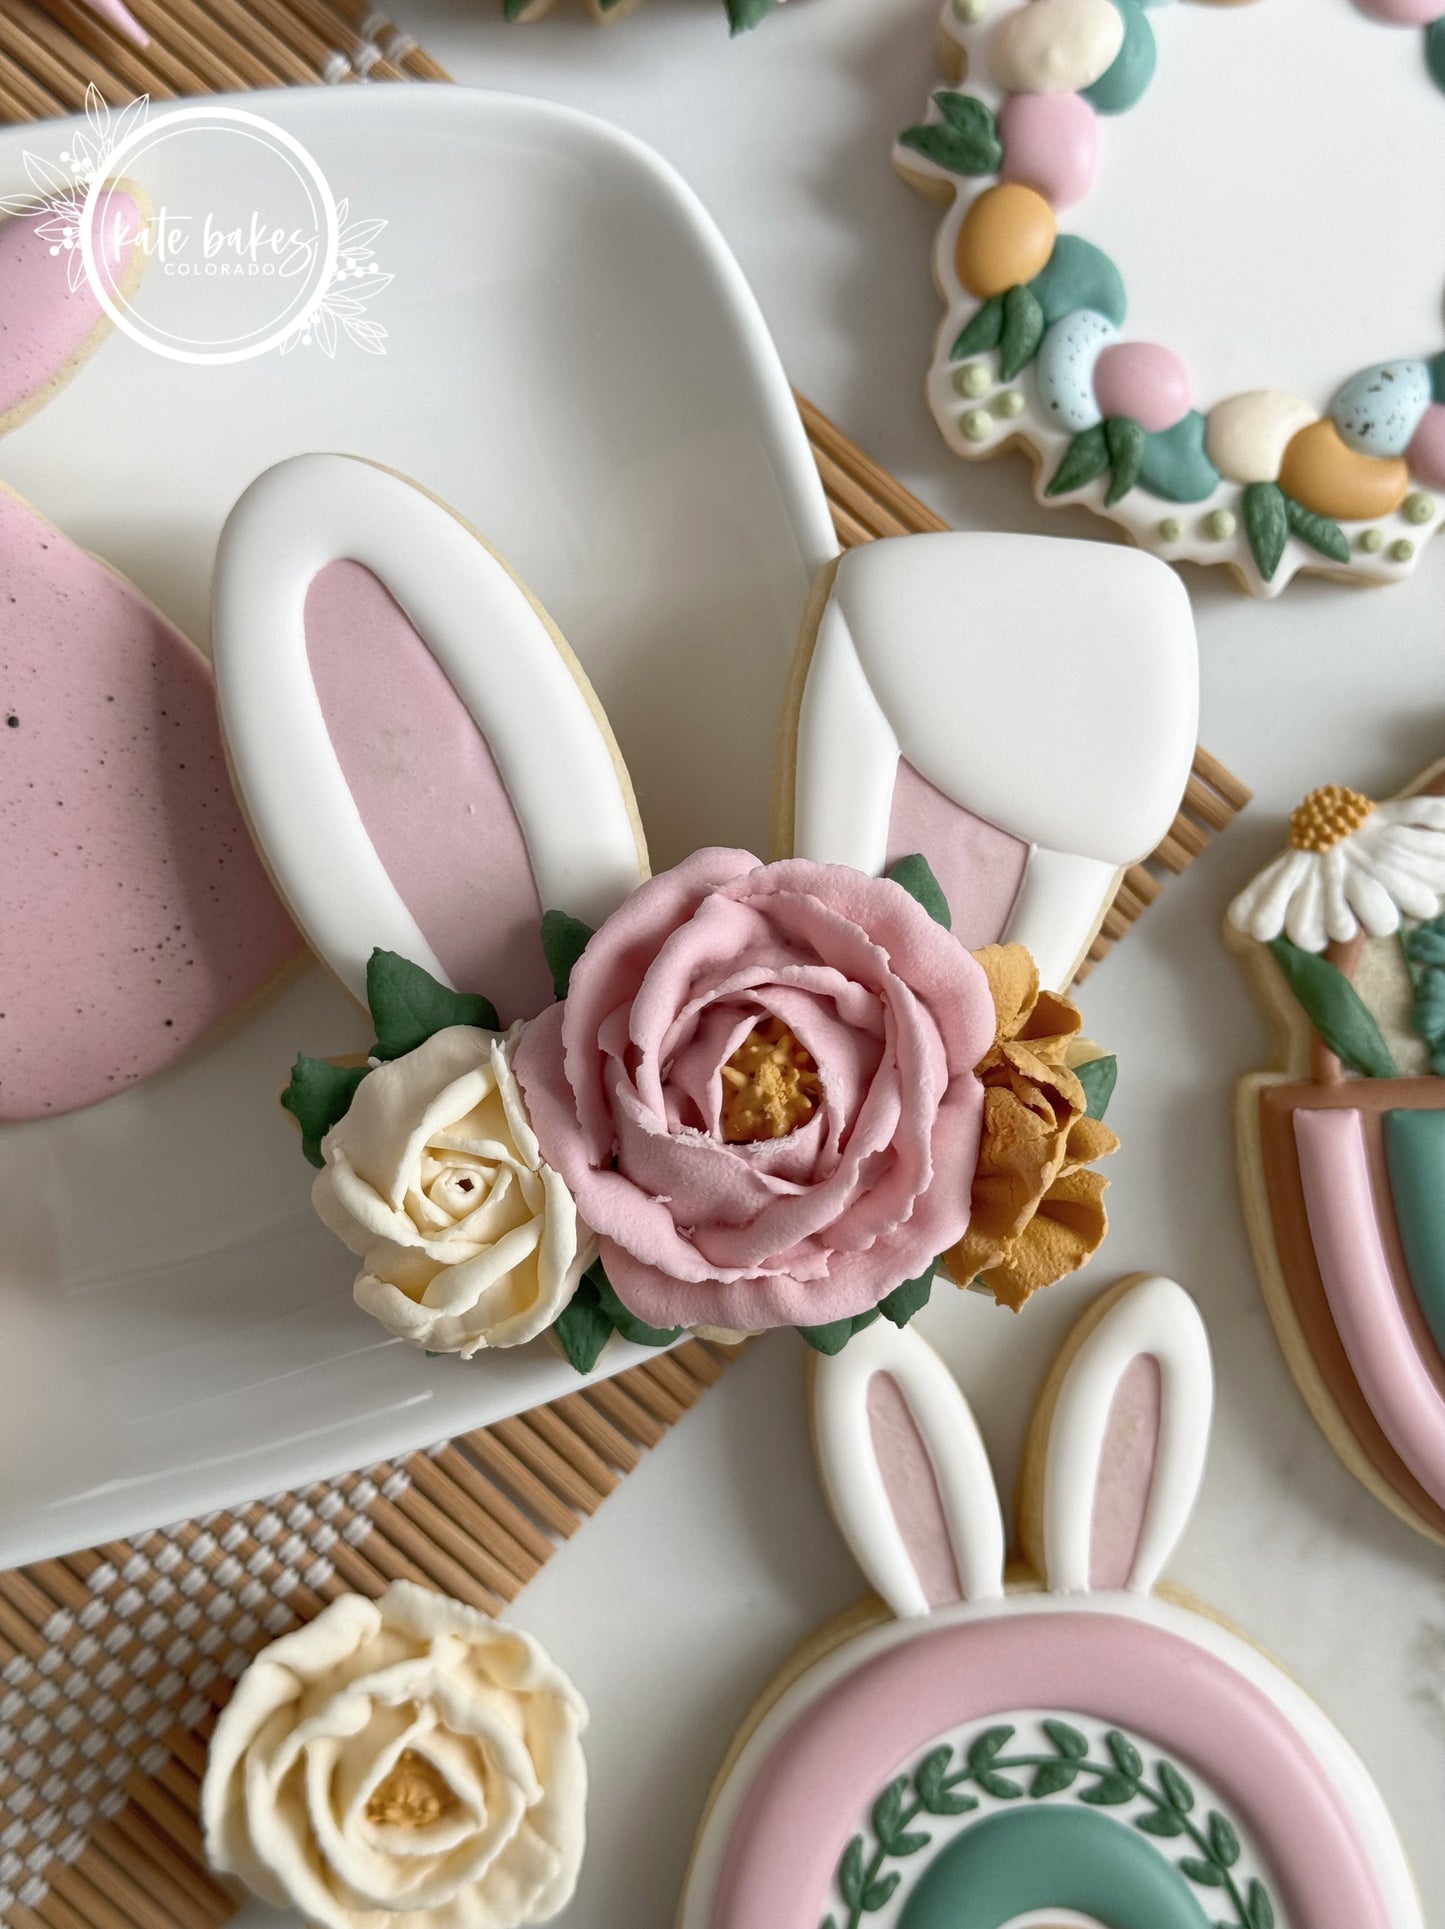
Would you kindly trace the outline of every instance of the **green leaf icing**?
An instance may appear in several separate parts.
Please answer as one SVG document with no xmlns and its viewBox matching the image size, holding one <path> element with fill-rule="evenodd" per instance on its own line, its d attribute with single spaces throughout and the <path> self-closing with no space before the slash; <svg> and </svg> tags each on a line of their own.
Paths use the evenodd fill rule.
<svg viewBox="0 0 1445 1929">
<path fill-rule="evenodd" d="M 1227 1816 L 1212 1810 L 1201 1822 L 1192 1819 L 1196 1796 L 1177 1766 L 1160 1758 L 1149 1768 L 1135 1743 L 1117 1729 L 1105 1734 L 1102 1760 L 1093 1759 L 1090 1740 L 1069 1721 L 1055 1715 L 1040 1722 L 1050 1749 L 1014 1746 L 1017 1731 L 1006 1723 L 989 1726 L 964 1747 L 942 1744 L 927 1752 L 912 1773 L 895 1776 L 882 1790 L 870 1811 L 870 1834 L 853 1835 L 839 1864 L 836 1879 L 847 1913 L 827 1916 L 820 1929 L 858 1929 L 864 1918 L 884 1909 L 904 1875 L 887 1864 L 903 1861 L 933 1844 L 928 1818 L 957 1818 L 979 1809 L 978 1789 L 1017 1815 L 1047 1804 L 1067 1810 L 1075 1801 L 1097 1810 L 1143 1802 L 1143 1809 L 1120 1823 L 1160 1842 L 1178 1842 L 1187 1852 L 1177 1862 L 1162 1848 L 1158 1853 L 1190 1883 L 1230 1905 L 1234 1916 L 1217 1929 L 1276 1929 L 1273 1904 L 1261 1881 L 1253 1877 L 1243 1890 L 1233 1874 L 1242 1855 L 1238 1834 Z M 974 1840 L 971 1823 L 951 1846 Z M 999 1817 L 981 1817 L 982 1830 L 992 1830 Z M 936 1856 L 923 1880 L 937 1872 Z M 901 1920 L 911 1921 L 909 1901 Z"/>
<path fill-rule="evenodd" d="M 1309 510 L 1292 498 L 1284 497 L 1290 531 L 1303 542 L 1336 562 L 1348 563 L 1350 556 L 1350 543 L 1338 523 Z"/>
<path fill-rule="evenodd" d="M 1048 263 L 1029 286 L 1042 309 L 1047 327 L 1078 309 L 1089 309 L 1103 315 L 1117 327 L 1123 326 L 1127 310 L 1127 297 L 1122 276 L 1112 260 L 1097 246 L 1073 234 L 1059 235 Z"/>
<path fill-rule="evenodd" d="M 1437 404 L 1445 404 L 1445 350 L 1430 359 L 1428 364 L 1431 384 L 1432 401 Z"/>
<path fill-rule="evenodd" d="M 1289 535 L 1289 520 L 1286 498 L 1277 484 L 1270 482 L 1253 482 L 1243 492 L 1243 512 L 1246 531 L 1253 556 L 1265 582 L 1272 580 L 1282 559 Z"/>
<path fill-rule="evenodd" d="M 1147 441 L 1147 434 L 1138 422 L 1127 416 L 1109 419 L 1104 426 L 1112 480 L 1105 496 L 1105 506 L 1113 506 L 1134 488 L 1138 480 Z"/>
<path fill-rule="evenodd" d="M 1051 497 L 1073 493 L 1085 487 L 1103 473 L 1109 465 L 1109 453 L 1105 427 L 1101 423 L 1076 435 L 1070 443 L 1053 477 L 1046 488 L 1046 494 Z"/>
<path fill-rule="evenodd" d="M 1445 915 L 1419 924 L 1402 936 L 1402 946 L 1413 980 L 1414 998 L 1411 1016 L 1412 1028 L 1428 1048 L 1430 1069 L 1436 1076 L 1445 1076 Z"/>
<path fill-rule="evenodd" d="M 1142 97 L 1154 75 L 1157 63 L 1157 45 L 1154 34 L 1139 0 L 1112 0 L 1124 23 L 1124 38 L 1119 52 L 1110 66 L 1098 80 L 1081 90 L 1082 95 L 1100 115 L 1117 115 L 1133 107 Z"/>
<path fill-rule="evenodd" d="M 1101 1121 L 1105 1118 L 1117 1081 L 1117 1057 L 1106 1054 L 1073 1069 L 1086 1094 L 1086 1116 Z"/>
<path fill-rule="evenodd" d="M 1400 1074 L 1374 1018 L 1345 974 L 1323 957 L 1304 951 L 1282 936 L 1268 945 L 1290 988 L 1326 1046 L 1351 1069 L 1367 1077 L 1396 1078 Z"/>
<path fill-rule="evenodd" d="M 855 1333 L 865 1329 L 879 1317 L 880 1309 L 875 1308 L 863 1313 L 820 1325 L 796 1329 L 807 1344 L 820 1353 L 831 1356 L 841 1351 Z"/>
<path fill-rule="evenodd" d="M 887 871 L 886 876 L 919 902 L 934 920 L 946 929 L 951 929 L 951 915 L 945 895 L 925 857 L 916 853 L 899 858 Z"/>
<path fill-rule="evenodd" d="M 938 1263 L 936 1258 L 918 1278 L 903 1283 L 879 1302 L 879 1312 L 898 1328 L 904 1327 L 929 1300 Z"/>
<path fill-rule="evenodd" d="M 1140 467 L 1139 484 L 1151 494 L 1163 500 L 1182 504 L 1206 500 L 1218 488 L 1221 478 L 1205 450 L 1206 419 L 1197 411 L 1192 411 L 1170 429 L 1149 434 Z"/>
<path fill-rule="evenodd" d="M 560 1001 L 567 997 L 572 970 L 594 934 L 592 927 L 560 911 L 550 910 L 544 913 L 541 925 L 541 941 L 547 964 L 552 976 L 555 997 Z"/>
<path fill-rule="evenodd" d="M 485 997 L 455 991 L 441 984 L 420 966 L 393 952 L 378 949 L 373 952 L 367 966 L 367 998 L 376 1032 L 375 1055 L 384 1060 L 396 1059 L 414 1050 L 437 1032 L 452 1026 L 471 1026 L 489 1030 L 499 1029 L 497 1011 Z"/>
<path fill-rule="evenodd" d="M 682 1328 L 658 1329 L 642 1321 L 625 1306 L 612 1287 L 600 1259 L 590 1267 L 585 1277 L 592 1285 L 600 1308 L 616 1331 L 624 1338 L 638 1345 L 650 1347 L 670 1347 L 680 1336 Z"/>
<path fill-rule="evenodd" d="M 971 177 L 996 173 L 1003 161 L 1003 149 L 998 137 L 995 117 L 985 104 L 969 94 L 944 90 L 933 96 L 945 119 L 942 123 L 924 124 L 909 128 L 900 137 L 900 144 L 917 152 L 948 171 Z"/>
<path fill-rule="evenodd" d="M 726 0 L 730 31 L 734 35 L 752 28 L 764 19 L 778 5 L 778 0 Z"/>
<path fill-rule="evenodd" d="M 303 1154 L 314 1167 L 323 1167 L 321 1141 L 347 1112 L 358 1087 L 370 1069 L 367 1065 L 345 1067 L 299 1053 L 294 1063 L 290 1080 L 279 1102 L 296 1118 L 301 1128 Z"/>
<path fill-rule="evenodd" d="M 951 359 L 957 360 L 989 351 L 998 347 L 1002 337 L 1004 317 L 1004 297 L 992 297 L 981 306 L 955 340 L 951 352 Z"/>
<path fill-rule="evenodd" d="M 1000 360 L 1000 375 L 1005 382 L 1012 381 L 1036 355 L 1045 331 L 1044 312 L 1031 288 L 1019 284 L 1005 294 Z"/>
<path fill-rule="evenodd" d="M 583 1277 L 573 1298 L 554 1323 L 552 1328 L 573 1368 L 583 1374 L 591 1371 L 614 1330 L 611 1321 L 601 1307 L 596 1287 L 589 1278 Z"/>
<path fill-rule="evenodd" d="M 1445 92 L 1445 19 L 1437 19 L 1426 28 L 1426 59 L 1428 71 L 1438 87 Z"/>
</svg>

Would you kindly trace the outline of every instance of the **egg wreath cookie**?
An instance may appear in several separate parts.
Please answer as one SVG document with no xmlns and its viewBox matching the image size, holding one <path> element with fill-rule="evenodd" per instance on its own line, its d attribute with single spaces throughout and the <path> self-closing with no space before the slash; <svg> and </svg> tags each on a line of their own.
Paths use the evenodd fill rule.
<svg viewBox="0 0 1445 1929">
<path fill-rule="evenodd" d="M 1154 25 L 1163 0 L 1030 0 L 1004 7 L 986 0 L 945 0 L 939 39 L 951 85 L 934 93 L 927 120 L 903 132 L 894 162 L 918 188 L 949 203 L 934 244 L 934 274 L 947 308 L 927 380 L 928 401 L 951 448 L 973 459 L 1021 445 L 1032 456 L 1039 501 L 1078 503 L 1116 521 L 1135 542 L 1169 560 L 1227 564 L 1252 594 L 1273 597 L 1301 569 L 1362 583 L 1395 581 L 1408 572 L 1445 511 L 1445 352 L 1387 359 L 1349 376 L 1327 402 L 1275 388 L 1197 398 L 1188 360 L 1173 346 L 1128 336 L 1129 287 L 1149 264 L 1115 261 L 1072 222 L 1105 167 L 1106 122 L 1143 102 L 1159 58 Z M 1421 30 L 1420 87 L 1445 91 L 1445 7 L 1440 0 L 1324 0 L 1325 5 L 1355 5 L 1384 28 Z"/>
</svg>

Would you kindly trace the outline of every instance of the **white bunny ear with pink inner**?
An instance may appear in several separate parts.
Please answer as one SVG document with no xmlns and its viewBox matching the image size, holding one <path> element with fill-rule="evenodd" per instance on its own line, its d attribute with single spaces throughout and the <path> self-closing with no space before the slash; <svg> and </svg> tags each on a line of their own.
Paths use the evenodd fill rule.
<svg viewBox="0 0 1445 1929">
<path fill-rule="evenodd" d="M 1105 1300 L 1102 1314 L 1085 1323 L 1083 1336 L 1063 1357 L 1043 1398 L 1042 1512 L 1032 1537 L 1050 1592 L 1128 1590 L 1147 1593 L 1154 1587 L 1187 1524 L 1204 1474 L 1213 1398 L 1213 1376 L 1207 1332 L 1192 1298 L 1174 1281 L 1155 1276 L 1127 1282 Z"/>
<path fill-rule="evenodd" d="M 994 1599 L 1003 1592 L 1005 1536 L 993 1475 L 972 1411 L 944 1362 L 918 1334 L 880 1319 L 832 1356 L 817 1360 L 813 1374 L 813 1419 L 816 1448 L 829 1505 L 866 1578 L 900 1618 L 918 1617 L 956 1601 Z"/>
</svg>

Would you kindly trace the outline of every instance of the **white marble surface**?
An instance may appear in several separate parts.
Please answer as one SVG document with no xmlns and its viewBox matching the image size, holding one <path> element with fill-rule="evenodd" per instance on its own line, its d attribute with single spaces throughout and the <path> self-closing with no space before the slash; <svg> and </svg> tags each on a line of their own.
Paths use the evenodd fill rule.
<svg viewBox="0 0 1445 1929">
<path fill-rule="evenodd" d="M 1215 573 L 1191 573 L 1203 657 L 1203 741 L 1257 789 L 1253 810 L 1161 903 L 1086 988 L 1088 1029 L 1118 1048 L 1124 1068 L 1113 1114 L 1126 1148 L 1113 1165 L 1113 1234 L 1104 1261 L 1015 1320 L 970 1296 L 929 1311 L 927 1324 L 974 1398 L 1004 1477 L 1011 1480 L 1034 1392 L 1057 1340 L 1094 1291 L 1128 1269 L 1169 1270 L 1195 1291 L 1211 1324 L 1220 1379 L 1219 1420 L 1204 1498 L 1174 1573 L 1251 1632 L 1326 1703 L 1384 1785 L 1427 1898 L 1445 1888 L 1445 1564 L 1439 1551 L 1394 1521 L 1341 1468 L 1293 1390 L 1261 1304 L 1244 1236 L 1233 1173 L 1232 1090 L 1236 1074 L 1265 1060 L 1267 1032 L 1216 932 L 1227 898 L 1276 845 L 1282 813 L 1313 783 L 1336 778 L 1384 793 L 1445 750 L 1445 547 L 1437 547 L 1403 588 L 1355 593 L 1304 581 L 1273 607 L 1250 603 Z M 404 22 L 461 79 L 560 99 L 608 116 L 658 146 L 702 193 L 752 279 L 794 380 L 957 525 L 1100 535 L 1097 521 L 1035 509 L 1018 460 L 967 469 L 946 454 L 920 399 L 936 305 L 926 266 L 934 214 L 896 179 L 887 160 L 891 136 L 916 115 L 934 75 L 930 0 L 796 0 L 752 36 L 728 46 L 717 0 L 653 0 L 617 31 L 596 32 L 570 0 L 539 28 L 504 30 L 491 0 L 408 0 Z M 802 1346 L 781 1336 L 745 1358 L 530 1589 L 515 1611 L 574 1675 L 593 1706 L 591 1850 L 567 1929 L 664 1929 L 671 1923 L 695 1821 L 734 1727 L 798 1641 L 857 1593 L 856 1574 L 821 1508 L 801 1404 Z M 1049 718 L 1046 693 L 1020 691 L 1020 748 L 1067 755 L 1068 718 Z M 1318 219 L 1321 251 L 1329 248 L 1328 215 L 1291 194 L 1289 220 Z M 1180 181 L 1180 220 L 1206 213 L 1209 195 Z M 255 1909 L 245 1929 L 285 1921 Z"/>
</svg>

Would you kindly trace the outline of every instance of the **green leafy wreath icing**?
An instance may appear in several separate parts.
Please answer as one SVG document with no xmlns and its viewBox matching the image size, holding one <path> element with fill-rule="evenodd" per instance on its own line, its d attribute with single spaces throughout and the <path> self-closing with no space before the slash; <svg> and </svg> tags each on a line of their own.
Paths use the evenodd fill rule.
<svg viewBox="0 0 1445 1929">
<path fill-rule="evenodd" d="M 820 1929 L 855 1929 L 886 1906 L 904 1878 L 900 1864 L 932 1845 L 927 1818 L 957 1818 L 978 1809 L 982 1794 L 1001 1802 L 1044 1801 L 1067 1796 L 1099 1809 L 1142 1800 L 1150 1805 L 1132 1818 L 1133 1827 L 1157 1840 L 1175 1842 L 1183 1852 L 1175 1864 L 1190 1883 L 1219 1896 L 1232 1913 L 1217 1929 L 1275 1929 L 1276 1915 L 1271 1897 L 1261 1879 L 1240 1877 L 1241 1842 L 1233 1823 L 1215 1808 L 1202 1811 L 1190 1781 L 1175 1764 L 1160 1756 L 1150 1771 L 1138 1747 L 1120 1730 L 1109 1730 L 1104 1738 L 1107 1759 L 1094 1759 L 1088 1737 L 1066 1720 L 1052 1715 L 1040 1723 L 1051 1751 L 1004 1752 L 1018 1731 L 1008 1723 L 990 1726 L 964 1748 L 944 1743 L 930 1751 L 913 1770 L 891 1780 L 875 1800 L 870 1815 L 870 1834 L 854 1834 L 841 1859 L 835 1880 L 846 1909 L 825 1916 Z"/>
</svg>

